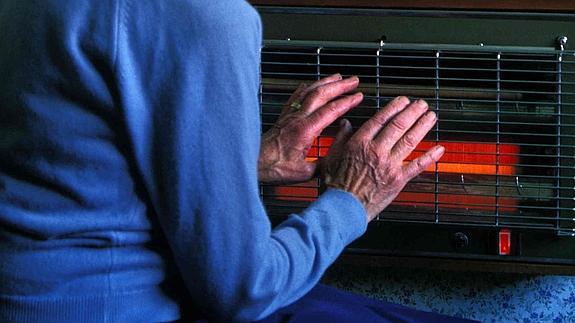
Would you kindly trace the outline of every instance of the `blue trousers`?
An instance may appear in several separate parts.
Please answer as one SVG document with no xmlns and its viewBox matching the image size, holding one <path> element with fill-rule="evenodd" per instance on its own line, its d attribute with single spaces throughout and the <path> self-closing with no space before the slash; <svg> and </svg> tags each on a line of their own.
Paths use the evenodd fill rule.
<svg viewBox="0 0 575 323">
<path fill-rule="evenodd" d="M 403 306 L 368 298 L 323 285 L 318 285 L 298 301 L 282 309 L 257 323 L 297 323 L 308 322 L 319 323 L 324 322 L 328 323 L 387 322 L 470 322 L 469 320 L 461 319 L 428 312 L 419 311 Z"/>
</svg>

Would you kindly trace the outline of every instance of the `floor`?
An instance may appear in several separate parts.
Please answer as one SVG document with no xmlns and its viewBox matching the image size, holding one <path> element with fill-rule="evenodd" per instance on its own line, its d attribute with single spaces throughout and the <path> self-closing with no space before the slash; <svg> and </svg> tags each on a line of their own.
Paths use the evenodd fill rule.
<svg viewBox="0 0 575 323">
<path fill-rule="evenodd" d="M 405 305 L 417 309 L 488 322 L 575 322 L 575 277 L 563 276 L 548 276 L 489 273 L 434 271 L 422 269 L 388 268 L 375 268 L 346 264 L 338 264 L 327 272 L 323 282 L 329 285 L 371 297 Z"/>
</svg>

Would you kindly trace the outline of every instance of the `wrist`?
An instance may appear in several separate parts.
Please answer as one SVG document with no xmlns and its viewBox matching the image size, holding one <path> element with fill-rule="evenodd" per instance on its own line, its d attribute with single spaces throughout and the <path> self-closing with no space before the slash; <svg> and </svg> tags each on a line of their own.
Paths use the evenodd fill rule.
<svg viewBox="0 0 575 323">
<path fill-rule="evenodd" d="M 348 186 L 341 183 L 333 182 L 326 179 L 325 181 L 325 185 L 327 189 L 333 189 L 343 191 L 348 193 L 358 200 L 365 210 L 369 219 L 373 218 L 372 217 L 370 211 L 370 206 L 369 199 L 363 194 L 359 190 L 354 190 Z"/>
</svg>

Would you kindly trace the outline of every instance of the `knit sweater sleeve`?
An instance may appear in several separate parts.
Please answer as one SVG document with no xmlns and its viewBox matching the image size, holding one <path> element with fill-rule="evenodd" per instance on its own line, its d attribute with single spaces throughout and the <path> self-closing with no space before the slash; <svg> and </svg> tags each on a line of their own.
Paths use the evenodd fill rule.
<svg viewBox="0 0 575 323">
<path fill-rule="evenodd" d="M 366 227 L 366 214 L 361 204 L 349 193 L 330 189 L 300 215 L 293 215 L 273 231 L 259 196 L 257 178 L 257 159 L 259 151 L 260 124 L 258 110 L 259 63 L 261 32 L 259 16 L 245 1 L 125 1 L 122 5 L 118 26 L 116 60 L 120 100 L 137 170 L 149 197 L 151 212 L 156 214 L 173 251 L 177 264 L 195 303 L 217 319 L 252 320 L 262 318 L 298 299 L 316 284 L 325 270 L 335 259 L 346 245 L 363 233 Z"/>
</svg>

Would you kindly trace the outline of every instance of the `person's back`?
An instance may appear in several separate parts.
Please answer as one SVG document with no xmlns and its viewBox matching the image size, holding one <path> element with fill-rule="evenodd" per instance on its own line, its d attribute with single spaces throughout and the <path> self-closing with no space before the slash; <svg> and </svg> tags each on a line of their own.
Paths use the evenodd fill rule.
<svg viewBox="0 0 575 323">
<path fill-rule="evenodd" d="M 284 108 L 275 126 L 261 137 L 258 102 L 261 29 L 258 13 L 244 0 L 0 0 L 0 322 L 164 322 L 184 318 L 181 313 L 193 305 L 192 315 L 223 321 L 252 321 L 267 318 L 267 322 L 286 321 L 295 311 L 302 317 L 343 318 L 337 308 L 342 308 L 348 321 L 439 320 L 438 316 L 425 314 L 315 286 L 346 245 L 365 232 L 367 224 L 389 204 L 407 182 L 440 158 L 444 150 L 437 146 L 404 166 L 403 161 L 437 120 L 423 100 L 394 99 L 353 134 L 349 121 L 343 121 L 335 142 L 321 166 L 327 190 L 302 213 L 290 216 L 273 230 L 260 199 L 258 179 L 264 182 L 299 180 L 312 176 L 317 165 L 304 160 L 314 137 L 343 114 L 361 102 L 362 94 L 344 95 L 356 89 L 360 79 L 336 74 L 299 88 Z"/>
<path fill-rule="evenodd" d="M 72 322 L 93 322 L 169 321 L 179 318 L 179 308 L 172 294 L 182 286 L 151 202 L 141 172 L 143 163 L 153 163 L 151 152 L 133 152 L 146 145 L 133 140 L 146 140 L 144 135 L 128 132 L 153 130 L 150 124 L 136 125 L 138 118 L 145 121 L 150 99 L 129 93 L 130 88 L 157 85 L 165 90 L 173 82 L 181 82 L 191 70 L 184 65 L 202 64 L 207 59 L 190 57 L 185 63 L 175 54 L 172 62 L 158 61 L 149 48 L 137 47 L 150 39 L 158 40 L 152 45 L 159 51 L 177 51 L 178 42 L 191 42 L 194 35 L 179 35 L 183 39 L 156 39 L 166 35 L 159 31 L 168 24 L 202 25 L 203 15 L 218 22 L 236 16 L 258 20 L 251 7 L 242 1 L 225 1 L 214 9 L 199 11 L 194 18 L 191 3 L 174 1 L 149 1 L 143 5 L 136 1 L 65 1 L 59 0 L 1 1 L 0 6 L 0 321 L 66 320 Z M 138 75 L 126 75 L 140 66 L 127 66 L 126 52 L 140 58 L 148 54 L 147 68 Z M 243 33 L 257 39 L 256 22 L 242 26 L 234 34 Z M 203 28 L 202 32 L 220 42 L 221 30 Z M 228 24 L 219 23 L 223 29 L 238 25 L 239 18 Z M 196 66 L 194 72 L 202 72 L 215 66 Z M 176 72 L 168 70 L 158 76 L 157 69 L 182 69 Z M 189 106 L 189 118 L 195 118 L 194 106 Z M 209 6 L 211 1 L 199 1 L 195 6 Z M 189 93 L 198 100 L 203 99 L 203 93 Z M 129 30 L 136 22 L 141 25 L 139 31 Z M 160 79 L 171 74 L 175 79 Z M 137 160 L 145 155 L 151 160 Z"/>
</svg>

